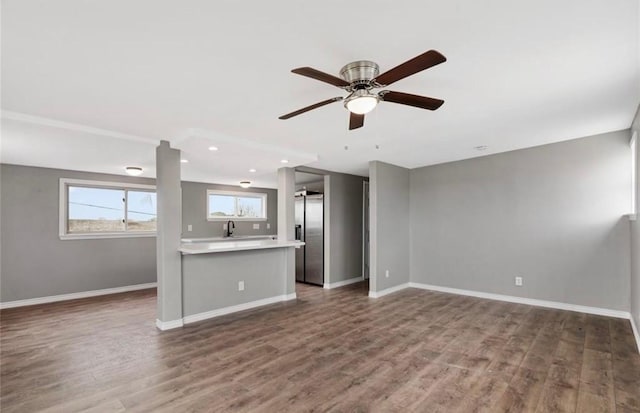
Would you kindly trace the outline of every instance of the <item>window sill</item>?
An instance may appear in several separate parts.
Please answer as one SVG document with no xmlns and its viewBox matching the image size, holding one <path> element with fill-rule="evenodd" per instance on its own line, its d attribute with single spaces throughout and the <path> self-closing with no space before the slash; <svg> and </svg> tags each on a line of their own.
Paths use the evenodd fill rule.
<svg viewBox="0 0 640 413">
<path fill-rule="evenodd" d="M 252 221 L 258 222 L 262 221 L 266 221 L 269 219 L 265 218 L 252 218 L 230 217 L 222 217 L 220 218 L 207 218 L 207 221 L 219 222 L 236 221 L 245 221 L 243 222 Z"/>
<path fill-rule="evenodd" d="M 60 234 L 59 236 L 60 240 L 76 240 L 99 239 L 106 239 L 129 238 L 141 238 L 156 237 L 156 232 L 150 233 L 114 233 L 92 234 Z"/>
</svg>

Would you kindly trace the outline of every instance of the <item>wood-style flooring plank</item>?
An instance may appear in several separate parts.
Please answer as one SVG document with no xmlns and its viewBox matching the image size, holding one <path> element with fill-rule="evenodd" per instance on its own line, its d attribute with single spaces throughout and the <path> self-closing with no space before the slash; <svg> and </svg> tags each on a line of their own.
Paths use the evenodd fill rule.
<svg viewBox="0 0 640 413">
<path fill-rule="evenodd" d="M 367 282 L 330 290 L 299 284 L 297 290 L 298 299 L 196 323 L 163 333 L 155 328 L 155 290 L 150 290 L 0 311 L 0 410 L 4 412 L 171 412 L 194 411 L 284 412 L 317 411 L 347 412 L 362 411 L 401 412 L 537 412 L 558 411 L 581 412 L 640 412 L 640 363 L 629 321 L 413 289 L 408 289 L 377 299 L 367 298 Z"/>
</svg>

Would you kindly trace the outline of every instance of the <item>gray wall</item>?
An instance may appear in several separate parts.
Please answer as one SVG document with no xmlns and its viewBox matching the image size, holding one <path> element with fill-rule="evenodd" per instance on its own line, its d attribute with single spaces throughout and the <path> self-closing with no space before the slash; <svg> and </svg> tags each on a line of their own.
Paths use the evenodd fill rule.
<svg viewBox="0 0 640 413">
<path fill-rule="evenodd" d="M 0 209 L 2 228 L 0 239 L 2 260 L 0 264 L 2 289 L 0 298 L 2 302 L 147 283 L 156 282 L 156 237 L 111 239 L 59 240 L 59 178 L 68 178 L 148 184 L 153 185 L 155 180 L 149 179 L 2 164 L 1 168 Z"/>
<path fill-rule="evenodd" d="M 370 166 L 370 239 L 371 262 L 370 291 L 379 291 L 409 282 L 410 278 L 410 269 L 409 264 L 410 256 L 409 223 L 410 216 L 409 195 L 410 185 L 409 170 L 393 165 L 377 161 L 371 161 Z M 385 271 L 389 269 L 389 278 L 385 277 Z"/>
<path fill-rule="evenodd" d="M 640 331 L 640 220 L 640 211 L 636 211 L 636 221 L 631 221 L 631 272 L 630 289 L 631 313 L 636 324 L 636 328 Z M 633 131 L 637 132 L 638 136 L 638 140 L 636 148 L 637 161 L 640 163 L 640 105 L 633 123 Z M 637 195 L 636 205 L 640 205 L 640 164 L 636 171 L 636 197 Z"/>
<path fill-rule="evenodd" d="M 291 293 L 287 289 L 287 270 L 286 265 L 293 248 L 268 249 L 205 254 L 184 255 L 182 260 L 183 278 L 183 296 L 184 316 L 188 316 L 263 299 L 275 297 Z M 245 281 L 245 291 L 238 291 L 238 281 Z"/>
<path fill-rule="evenodd" d="M 629 311 L 630 236 L 628 219 L 630 192 L 629 130 L 612 133 L 462 161 L 411 170 L 411 281 L 442 286 L 620 310 Z M 524 287 L 514 287 L 514 276 L 524 276 Z"/>
<path fill-rule="evenodd" d="M 277 189 L 251 188 L 246 189 L 235 186 L 190 182 L 183 180 L 182 185 L 183 215 L 182 224 L 182 238 L 216 237 L 224 235 L 223 225 L 227 221 L 207 221 L 207 206 L 206 193 L 207 189 L 241 192 L 267 193 L 267 220 L 245 221 L 234 221 L 236 225 L 234 235 L 275 235 L 277 231 Z M 261 226 L 258 230 L 252 229 L 255 222 Z M 192 232 L 187 230 L 190 223 L 192 227 Z M 267 230 L 267 223 L 271 225 Z"/>
<path fill-rule="evenodd" d="M 362 233 L 363 199 L 362 194 L 364 177 L 337 173 L 329 173 L 325 178 L 324 186 L 325 218 L 325 239 L 330 242 L 325 244 L 325 266 L 330 270 L 325 272 L 325 283 L 333 283 L 362 276 Z M 330 250 L 327 256 L 327 246 Z"/>
<path fill-rule="evenodd" d="M 315 182 L 310 182 L 306 183 L 296 184 L 296 191 L 300 191 L 305 189 L 309 191 L 313 191 L 317 192 L 324 193 L 324 180 L 322 176 L 321 176 L 319 181 Z"/>
</svg>

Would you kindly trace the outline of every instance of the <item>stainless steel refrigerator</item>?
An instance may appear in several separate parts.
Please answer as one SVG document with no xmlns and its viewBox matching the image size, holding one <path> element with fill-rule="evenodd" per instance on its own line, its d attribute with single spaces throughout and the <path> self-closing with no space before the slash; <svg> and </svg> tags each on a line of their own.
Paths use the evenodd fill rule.
<svg viewBox="0 0 640 413">
<path fill-rule="evenodd" d="M 323 244 L 324 233 L 323 222 L 323 195 L 304 191 L 295 197 L 295 222 L 296 226 L 295 231 L 296 239 L 305 242 L 305 245 L 295 250 L 296 252 L 296 281 L 319 285 L 323 286 Z"/>
</svg>

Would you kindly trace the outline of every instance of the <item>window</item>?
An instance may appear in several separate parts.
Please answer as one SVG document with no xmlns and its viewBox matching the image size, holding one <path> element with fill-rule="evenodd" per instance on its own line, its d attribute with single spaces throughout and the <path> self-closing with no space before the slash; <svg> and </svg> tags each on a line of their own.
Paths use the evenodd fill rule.
<svg viewBox="0 0 640 413">
<path fill-rule="evenodd" d="M 154 186 L 108 182 L 60 179 L 60 239 L 111 238 L 141 236 L 155 236 L 157 219 L 156 210 L 156 195 Z"/>
<path fill-rule="evenodd" d="M 637 183 L 636 181 L 638 173 L 638 162 L 637 155 L 638 151 L 637 147 L 638 143 L 638 135 L 635 131 L 630 142 L 631 150 L 631 183 L 632 187 L 631 192 L 631 214 L 634 215 L 638 213 L 637 206 L 638 197 L 637 190 Z"/>
<path fill-rule="evenodd" d="M 227 220 L 231 219 L 238 220 L 266 220 L 267 216 L 266 206 L 267 202 L 267 193 L 234 192 L 213 190 L 207 190 L 207 220 Z"/>
</svg>

